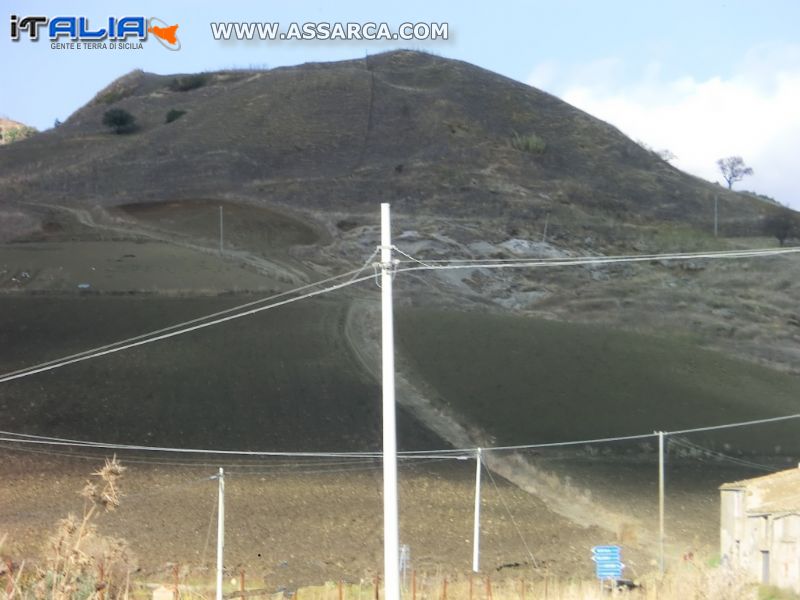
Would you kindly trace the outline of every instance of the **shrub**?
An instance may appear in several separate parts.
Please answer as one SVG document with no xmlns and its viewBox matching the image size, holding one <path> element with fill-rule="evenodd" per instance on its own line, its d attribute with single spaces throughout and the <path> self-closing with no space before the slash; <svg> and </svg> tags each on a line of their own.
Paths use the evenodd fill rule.
<svg viewBox="0 0 800 600">
<path fill-rule="evenodd" d="M 135 117 L 130 113 L 123 109 L 116 108 L 105 111 L 103 118 L 103 124 L 109 127 L 117 134 L 123 134 L 132 133 L 136 128 Z"/>
<path fill-rule="evenodd" d="M 39 132 L 35 128 L 27 126 L 22 126 L 18 127 L 12 127 L 5 130 L 0 126 L 0 143 L 7 144 L 22 140 L 30 137 Z"/>
<path fill-rule="evenodd" d="M 763 229 L 765 233 L 776 238 L 781 246 L 785 244 L 786 239 L 800 233 L 800 220 L 794 211 L 786 207 L 782 207 L 774 211 L 764 218 L 763 223 Z"/>
<path fill-rule="evenodd" d="M 534 154 L 542 154 L 546 149 L 546 142 L 540 137 L 534 133 L 522 135 L 515 131 L 512 134 L 511 143 L 512 147 L 518 150 Z"/>
<path fill-rule="evenodd" d="M 133 85 L 128 84 L 121 82 L 116 82 L 106 89 L 97 94 L 93 102 L 95 104 L 104 104 L 109 105 L 117 102 L 132 95 L 135 89 Z"/>
<path fill-rule="evenodd" d="M 102 93 L 97 96 L 97 102 L 104 104 L 112 104 L 130 95 L 124 90 L 112 90 L 107 92 Z"/>
<path fill-rule="evenodd" d="M 205 86 L 209 82 L 210 78 L 208 74 L 202 73 L 176 77 L 171 82 L 169 86 L 170 90 L 178 92 L 185 92 Z"/>
<path fill-rule="evenodd" d="M 120 498 L 119 481 L 125 469 L 115 458 L 106 461 L 105 465 L 93 474 L 94 480 L 88 480 L 81 494 L 85 501 L 82 517 L 71 514 L 59 522 L 56 533 L 49 540 L 45 548 L 45 561 L 41 568 L 24 575 L 21 566 L 15 574 L 8 573 L 5 594 L 0 590 L 0 598 L 50 598 L 54 600 L 112 598 L 128 598 L 130 591 L 130 575 L 136 569 L 135 561 L 125 541 L 100 535 L 97 531 L 96 522 L 98 514 L 112 512 L 118 507 Z M 5 538 L 0 535 L 0 547 Z"/>
<path fill-rule="evenodd" d="M 185 114 L 186 114 L 186 110 L 172 109 L 166 114 L 165 123 L 170 123 L 176 120 Z"/>
</svg>

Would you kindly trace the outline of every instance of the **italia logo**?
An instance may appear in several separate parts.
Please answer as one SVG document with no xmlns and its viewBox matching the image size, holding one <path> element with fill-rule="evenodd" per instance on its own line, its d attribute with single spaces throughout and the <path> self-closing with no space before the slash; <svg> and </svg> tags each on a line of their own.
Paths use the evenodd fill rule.
<svg viewBox="0 0 800 600">
<path fill-rule="evenodd" d="M 48 17 L 44 16 L 22 16 L 10 15 L 10 36 L 12 41 L 18 41 L 24 36 L 33 41 L 38 41 L 43 31 L 54 48 L 59 46 L 80 47 L 83 42 L 88 47 L 142 47 L 142 42 L 147 41 L 149 33 L 166 49 L 176 51 L 182 47 L 177 35 L 179 24 L 170 24 L 156 17 L 147 18 L 140 16 L 108 17 L 102 24 L 92 25 L 87 17 L 65 16 Z"/>
</svg>

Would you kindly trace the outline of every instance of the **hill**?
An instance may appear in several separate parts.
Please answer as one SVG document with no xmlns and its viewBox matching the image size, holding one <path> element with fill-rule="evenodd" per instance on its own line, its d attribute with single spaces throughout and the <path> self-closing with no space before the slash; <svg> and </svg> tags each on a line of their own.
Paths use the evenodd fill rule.
<svg viewBox="0 0 800 600">
<path fill-rule="evenodd" d="M 632 223 L 663 221 L 707 225 L 715 194 L 719 197 L 725 224 L 731 230 L 747 230 L 766 209 L 764 203 L 682 173 L 611 126 L 546 93 L 466 63 L 415 52 L 398 51 L 357 60 L 257 71 L 236 71 L 166 77 L 135 71 L 112 83 L 62 125 L 9 152 L 0 153 L 0 177 L 4 199 L 47 198 L 72 203 L 114 205 L 123 203 L 231 195 L 254 202 L 278 203 L 300 211 L 371 213 L 379 201 L 391 201 L 398 212 L 497 219 L 507 224 L 540 225 L 549 211 L 568 238 L 585 237 L 581 228 L 621 221 Z M 124 109 L 134 115 L 139 129 L 131 135 L 113 135 L 101 122 L 108 108 Z M 186 111 L 179 119 L 166 123 L 170 110 Z M 541 147 L 525 141 L 538 138 Z"/>
</svg>

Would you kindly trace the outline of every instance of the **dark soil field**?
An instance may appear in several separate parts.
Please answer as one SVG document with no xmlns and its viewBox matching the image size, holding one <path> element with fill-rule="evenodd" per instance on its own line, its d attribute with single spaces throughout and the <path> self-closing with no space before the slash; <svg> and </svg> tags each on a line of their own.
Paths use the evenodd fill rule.
<svg viewBox="0 0 800 600">
<path fill-rule="evenodd" d="M 340 331 L 347 307 L 334 299 L 297 303 L 174 338 L 4 384 L 0 400 L 0 416 L 4 430 L 101 441 L 185 447 L 267 450 L 326 451 L 374 450 L 380 447 L 380 387 L 358 368 Z M 0 360 L 5 372 L 104 344 L 240 304 L 253 298 L 157 298 L 117 296 L 87 296 L 83 297 L 0 297 Z M 399 441 L 405 449 L 441 448 L 443 443 L 400 410 L 399 417 Z"/>
<path fill-rule="evenodd" d="M 382 510 L 380 465 L 373 462 L 342 464 L 307 463 L 290 466 L 283 461 L 241 462 L 226 469 L 226 571 L 233 578 L 244 568 L 252 587 L 287 588 L 341 579 L 348 581 L 368 580 L 382 568 Z M 179 562 L 194 580 L 212 580 L 215 552 L 217 484 L 208 478 L 218 470 L 213 459 L 200 467 L 157 465 L 158 461 L 175 462 L 175 457 L 136 457 L 127 462 L 123 455 L 122 462 L 129 467 L 123 478 L 124 495 L 120 509 L 99 519 L 100 533 L 127 539 L 142 569 L 137 580 L 172 582 L 172 565 Z M 601 529 L 579 527 L 549 511 L 540 501 L 496 476 L 496 488 L 485 475 L 482 497 L 482 569 L 498 578 L 506 575 L 533 578 L 547 574 L 568 578 L 591 576 L 590 546 L 615 540 Z M 401 542 L 410 546 L 412 567 L 423 573 L 465 574 L 471 568 L 474 483 L 474 461 L 400 462 Z M 0 455 L 3 484 L 0 488 L 0 527 L 10 535 L 3 552 L 16 556 L 37 557 L 58 519 L 70 512 L 81 513 L 82 501 L 77 494 L 87 476 L 99 463 L 95 460 L 51 456 L 4 450 Z M 626 545 L 624 552 L 631 573 L 641 573 L 653 568 L 640 550 Z"/>
<path fill-rule="evenodd" d="M 223 206 L 223 235 L 225 247 L 234 249 L 241 248 L 251 251 L 255 250 L 273 257 L 277 254 L 286 254 L 285 250 L 291 246 L 322 244 L 326 238 L 325 232 L 311 226 L 305 221 L 290 217 L 278 211 L 261 206 L 197 199 L 180 201 L 126 204 L 115 208 L 112 214 L 121 214 L 145 228 L 169 232 L 173 238 L 184 238 L 206 241 L 211 247 L 219 240 L 219 207 Z"/>
<path fill-rule="evenodd" d="M 542 443 L 650 433 L 656 430 L 670 431 L 798 413 L 800 408 L 800 377 L 702 349 L 688 336 L 639 334 L 609 327 L 475 313 L 406 308 L 397 314 L 398 340 L 413 370 L 434 389 L 444 404 L 493 435 L 497 445 Z M 763 455 L 800 455 L 795 421 L 782 424 L 709 433 L 697 440 L 714 448 Z"/>
<path fill-rule="evenodd" d="M 0 248 L 0 293 L 16 293 L 21 291 L 37 293 L 50 292 L 77 294 L 107 293 L 176 295 L 217 295 L 220 290 L 267 293 L 287 289 L 286 283 L 274 277 L 270 277 L 213 253 L 199 255 L 190 249 L 166 243 L 151 241 L 146 243 L 126 240 L 91 240 L 14 243 Z"/>
</svg>

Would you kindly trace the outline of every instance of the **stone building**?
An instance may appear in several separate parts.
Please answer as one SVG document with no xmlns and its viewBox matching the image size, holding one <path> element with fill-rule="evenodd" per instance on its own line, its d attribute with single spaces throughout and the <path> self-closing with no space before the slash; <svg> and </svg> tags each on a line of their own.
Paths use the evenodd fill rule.
<svg viewBox="0 0 800 600">
<path fill-rule="evenodd" d="M 754 581 L 800 592 L 800 467 L 764 476 L 725 484 L 720 487 L 721 501 L 721 556 L 723 563 L 744 572 Z"/>
</svg>

